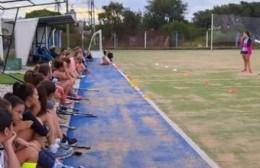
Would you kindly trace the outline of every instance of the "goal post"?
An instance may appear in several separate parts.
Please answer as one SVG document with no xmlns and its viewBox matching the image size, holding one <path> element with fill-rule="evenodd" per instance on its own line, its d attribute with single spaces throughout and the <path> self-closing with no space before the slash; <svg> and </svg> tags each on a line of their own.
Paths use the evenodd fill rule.
<svg viewBox="0 0 260 168">
<path fill-rule="evenodd" d="M 103 41 L 102 34 L 102 30 L 99 30 L 97 31 L 92 35 L 88 49 L 92 54 L 94 58 L 101 58 L 103 55 L 103 48 L 102 39 Z M 93 45 L 95 45 L 94 43 L 98 44 L 97 49 L 98 50 L 92 50 Z"/>
</svg>

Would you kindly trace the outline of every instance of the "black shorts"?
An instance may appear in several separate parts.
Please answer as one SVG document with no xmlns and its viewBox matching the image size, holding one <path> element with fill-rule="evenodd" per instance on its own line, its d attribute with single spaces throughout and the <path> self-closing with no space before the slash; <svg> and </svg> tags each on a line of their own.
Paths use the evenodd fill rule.
<svg viewBox="0 0 260 168">
<path fill-rule="evenodd" d="M 248 51 L 241 51 L 241 54 L 248 54 Z"/>
</svg>

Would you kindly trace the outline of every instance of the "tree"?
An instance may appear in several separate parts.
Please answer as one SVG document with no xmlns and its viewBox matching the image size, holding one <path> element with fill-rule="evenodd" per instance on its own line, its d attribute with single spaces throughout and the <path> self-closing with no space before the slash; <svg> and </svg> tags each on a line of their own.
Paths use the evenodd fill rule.
<svg viewBox="0 0 260 168">
<path fill-rule="evenodd" d="M 192 20 L 194 24 L 200 27 L 209 28 L 210 28 L 211 24 L 211 18 L 212 10 L 207 10 L 203 11 L 199 11 L 193 14 L 194 16 Z"/>
<path fill-rule="evenodd" d="M 59 12 L 52 11 L 45 9 L 41 9 L 43 10 L 35 10 L 29 13 L 26 13 L 26 18 L 34 18 L 39 17 L 54 16 L 61 15 L 61 13 Z M 69 24 L 70 28 L 69 29 L 71 34 L 69 35 L 72 37 L 70 41 L 71 45 L 72 46 L 76 46 L 81 44 L 79 44 L 80 40 L 80 35 L 77 30 L 77 26 L 73 24 Z M 62 30 L 64 32 L 66 31 L 66 29 L 65 25 L 53 25 L 52 28 L 54 28 L 58 30 Z M 62 44 L 66 44 L 66 40 L 65 34 L 63 34 L 62 37 Z"/>
<path fill-rule="evenodd" d="M 29 13 L 26 13 L 25 18 L 30 18 L 41 17 L 50 16 L 61 15 L 61 14 L 60 12 L 50 11 L 46 9 L 41 9 L 43 10 L 35 10 Z"/>
<path fill-rule="evenodd" d="M 135 33 L 138 28 L 140 28 L 142 18 L 142 14 L 139 12 L 134 12 L 129 9 L 125 9 L 123 13 L 123 25 L 124 31 L 126 34 L 130 34 Z"/>
<path fill-rule="evenodd" d="M 180 35 L 181 33 L 181 35 L 183 39 L 187 39 L 189 36 L 189 25 L 186 23 L 176 21 L 176 22 L 169 23 L 162 26 L 162 29 L 167 32 L 171 34 L 175 34 L 177 31 Z"/>
<path fill-rule="evenodd" d="M 45 9 L 41 9 L 43 10 L 35 10 L 29 13 L 26 13 L 25 18 L 34 18 L 39 17 L 54 16 L 61 15 L 61 13 L 59 12 L 52 11 Z M 65 31 L 65 27 L 61 25 L 57 25 L 53 27 L 57 28 L 55 29 L 59 29 Z"/>
<path fill-rule="evenodd" d="M 183 40 L 190 40 L 202 37 L 204 37 L 206 30 L 196 26 L 194 24 L 190 23 L 180 22 L 176 21 L 176 22 L 169 23 L 162 26 L 162 30 L 163 30 L 171 34 L 175 34 L 177 31 L 179 35 L 180 35 Z"/>
<path fill-rule="evenodd" d="M 129 9 L 124 7 L 121 3 L 111 2 L 110 4 L 102 7 L 104 11 L 98 15 L 99 24 L 97 27 L 102 29 L 105 37 L 111 37 L 113 33 L 117 33 L 117 35 L 126 34 L 131 34 L 135 32 L 140 25 L 141 23 L 142 18 L 142 14 L 139 12 L 134 12 Z"/>
<path fill-rule="evenodd" d="M 184 16 L 185 12 L 187 9 L 187 4 L 182 2 L 182 0 L 149 0 L 148 3 L 148 5 L 146 7 L 146 11 L 144 17 L 144 23 L 147 28 L 151 28 L 158 29 L 163 25 L 174 21 L 184 21 Z"/>
<path fill-rule="evenodd" d="M 111 4 L 102 7 L 102 9 L 105 11 L 98 15 L 98 19 L 101 25 L 107 26 L 106 27 L 108 30 L 109 28 L 111 33 L 119 31 L 120 27 L 120 25 L 122 22 L 124 8 L 122 4 L 121 3 L 113 2 L 109 3 Z"/>
<path fill-rule="evenodd" d="M 242 1 L 241 0 L 240 4 L 231 4 L 219 6 L 214 7 L 212 10 L 199 11 L 195 13 L 194 12 L 193 22 L 197 25 L 202 27 L 209 28 L 211 24 L 211 15 L 212 13 L 216 14 L 227 15 L 232 15 L 250 17 L 260 17 L 260 2 L 252 2 L 250 3 Z"/>
</svg>

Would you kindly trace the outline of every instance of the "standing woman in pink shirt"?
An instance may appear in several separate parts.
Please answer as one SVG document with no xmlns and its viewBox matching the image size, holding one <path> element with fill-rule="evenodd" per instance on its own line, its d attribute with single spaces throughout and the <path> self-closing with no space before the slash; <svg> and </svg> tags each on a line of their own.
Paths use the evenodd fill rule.
<svg viewBox="0 0 260 168">
<path fill-rule="evenodd" d="M 241 53 L 244 63 L 244 70 L 243 68 L 242 72 L 247 72 L 252 73 L 251 64 L 250 62 L 250 58 L 252 54 L 253 42 L 250 36 L 250 34 L 247 30 L 246 32 L 244 32 L 242 37 L 241 38 L 240 45 L 241 49 Z"/>
</svg>

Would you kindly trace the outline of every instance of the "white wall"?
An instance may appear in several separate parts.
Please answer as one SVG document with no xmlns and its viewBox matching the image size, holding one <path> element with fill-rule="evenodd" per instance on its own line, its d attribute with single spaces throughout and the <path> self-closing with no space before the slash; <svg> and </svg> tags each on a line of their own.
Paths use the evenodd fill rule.
<svg viewBox="0 0 260 168">
<path fill-rule="evenodd" d="M 36 29 L 38 24 L 38 18 L 32 18 L 34 19 L 29 19 L 17 20 L 15 28 L 15 42 L 16 58 L 21 58 L 22 60 L 22 65 L 24 66 L 26 65 L 28 60 L 31 47 L 35 34 Z"/>
</svg>

